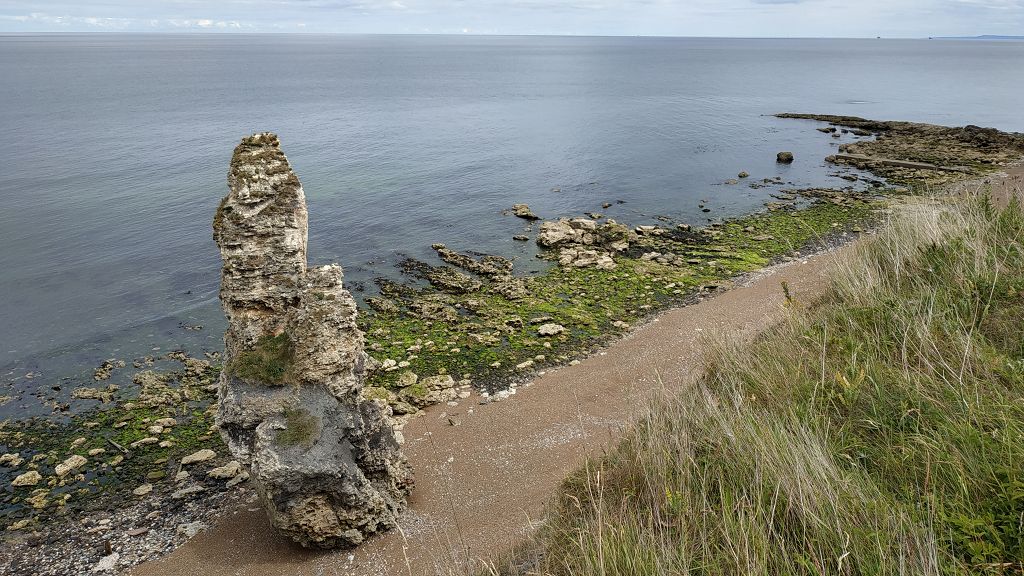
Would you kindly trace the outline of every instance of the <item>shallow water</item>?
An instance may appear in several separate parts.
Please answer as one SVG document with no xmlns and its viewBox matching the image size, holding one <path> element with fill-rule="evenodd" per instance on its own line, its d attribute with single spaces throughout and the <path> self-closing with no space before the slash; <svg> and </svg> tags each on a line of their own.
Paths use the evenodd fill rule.
<svg viewBox="0 0 1024 576">
<path fill-rule="evenodd" d="M 316 263 L 341 261 L 350 287 L 372 289 L 372 277 L 393 274 L 401 254 L 429 259 L 431 243 L 516 257 L 520 270 L 535 270 L 534 247 L 511 240 L 525 224 L 500 212 L 521 201 L 546 218 L 597 210 L 635 225 L 663 215 L 694 224 L 757 210 L 773 190 L 719 184 L 744 169 L 755 179 L 779 175 L 796 185 L 843 185 L 821 161 L 839 141 L 812 130 L 810 123 L 766 116 L 781 111 L 821 112 L 1024 130 L 1018 99 L 1024 91 L 1024 43 L 938 41 L 274 35 L 22 35 L 0 37 L 0 126 L 8 141 L 0 151 L 0 396 L 61 382 L 88 382 L 98 362 L 183 347 L 218 350 L 224 323 L 216 301 L 219 261 L 209 228 L 217 201 L 226 193 L 226 173 L 232 147 L 252 131 L 275 130 L 305 187 L 310 209 L 310 259 Z M 0 417 L 46 411 L 28 396 L 0 407 Z M 778 150 L 793 150 L 798 160 L 791 167 L 774 164 Z M 697 204 L 704 198 L 713 211 L 703 215 Z M 626 201 L 604 211 L 602 202 Z"/>
</svg>

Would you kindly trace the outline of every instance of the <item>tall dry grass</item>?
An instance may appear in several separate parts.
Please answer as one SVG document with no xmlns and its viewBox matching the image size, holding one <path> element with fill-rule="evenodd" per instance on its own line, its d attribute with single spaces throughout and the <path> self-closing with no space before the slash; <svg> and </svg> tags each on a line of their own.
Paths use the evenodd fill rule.
<svg viewBox="0 0 1024 576">
<path fill-rule="evenodd" d="M 695 574 L 1020 574 L 1024 569 L 1024 213 L 1017 202 L 1000 209 L 980 197 L 965 200 L 915 201 L 895 209 L 890 222 L 836 266 L 828 296 L 810 309 L 796 308 L 790 319 L 751 345 L 716 341 L 708 375 L 692 388 L 654 402 L 623 441 L 609 454 L 588 464 L 565 482 L 546 522 L 532 541 L 491 569 L 494 574 L 606 575 Z"/>
</svg>

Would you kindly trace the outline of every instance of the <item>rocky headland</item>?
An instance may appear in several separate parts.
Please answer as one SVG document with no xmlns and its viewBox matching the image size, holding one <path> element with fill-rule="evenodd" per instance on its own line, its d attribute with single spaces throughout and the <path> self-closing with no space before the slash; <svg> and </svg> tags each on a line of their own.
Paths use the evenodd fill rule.
<svg viewBox="0 0 1024 576">
<path fill-rule="evenodd" d="M 379 291 L 361 311 L 343 287 L 340 267 L 306 268 L 306 214 L 301 187 L 272 135 L 259 135 L 242 143 L 232 162 L 230 189 L 214 225 L 225 258 L 221 299 L 230 322 L 224 353 L 196 359 L 180 352 L 166 356 L 178 368 L 157 370 L 145 359 L 135 359 L 134 386 L 118 388 L 101 377 L 126 368 L 113 358 L 99 367 L 96 381 L 79 387 L 76 398 L 96 406 L 65 421 L 8 421 L 0 425 L 0 475 L 6 483 L 0 520 L 5 544 L 0 563 L 8 573 L 80 574 L 93 568 L 115 571 L 163 553 L 186 540 L 221 510 L 260 501 L 280 528 L 312 547 L 351 544 L 392 523 L 409 484 L 394 430 L 432 404 L 487 403 L 505 399 L 539 371 L 580 360 L 659 311 L 707 297 L 745 273 L 846 240 L 866 228 L 890 198 L 968 179 L 981 179 L 1024 155 L 1024 136 L 975 127 L 955 128 L 834 116 L 783 115 L 810 120 L 823 137 L 843 136 L 829 165 L 850 184 L 838 189 L 797 189 L 771 175 L 746 174 L 729 184 L 772 189 L 763 212 L 700 227 L 662 217 L 657 224 L 627 225 L 593 211 L 584 217 L 547 219 L 520 205 L 509 213 L 531 223 L 515 240 L 535 241 L 552 265 L 539 275 L 523 276 L 509 259 L 434 245 L 439 262 L 407 262 L 408 282 L 379 281 Z M 347 442 L 354 448 L 344 455 L 323 452 L 336 467 L 313 470 L 319 443 Z M 326 523 L 311 520 L 305 512 L 331 510 Z M 343 495 L 324 485 L 337 482 L 354 488 Z"/>
</svg>

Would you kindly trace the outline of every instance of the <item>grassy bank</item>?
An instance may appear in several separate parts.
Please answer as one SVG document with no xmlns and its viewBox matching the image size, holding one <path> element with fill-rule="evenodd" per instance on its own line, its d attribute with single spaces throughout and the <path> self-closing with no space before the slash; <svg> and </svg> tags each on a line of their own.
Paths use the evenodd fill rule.
<svg viewBox="0 0 1024 576">
<path fill-rule="evenodd" d="M 748 347 L 718 341 L 708 376 L 692 387 L 654 403 L 613 452 L 581 469 L 565 482 L 546 522 L 533 539 L 492 571 L 504 574 L 1020 574 L 1024 568 L 1024 290 L 1024 215 L 1019 204 L 997 209 L 983 199 L 952 203 L 915 202 L 899 209 L 878 238 L 861 245 L 834 275 L 829 295 L 813 309 L 795 301 L 793 319 Z"/>
</svg>

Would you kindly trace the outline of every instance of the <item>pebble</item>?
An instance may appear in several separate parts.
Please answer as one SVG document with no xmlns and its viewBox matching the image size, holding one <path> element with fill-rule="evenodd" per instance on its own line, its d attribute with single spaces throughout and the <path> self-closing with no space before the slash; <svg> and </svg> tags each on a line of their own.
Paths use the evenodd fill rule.
<svg viewBox="0 0 1024 576">
<path fill-rule="evenodd" d="M 186 456 L 181 459 L 181 466 L 208 461 L 216 457 L 216 452 L 210 449 L 203 449 Z"/>
</svg>

